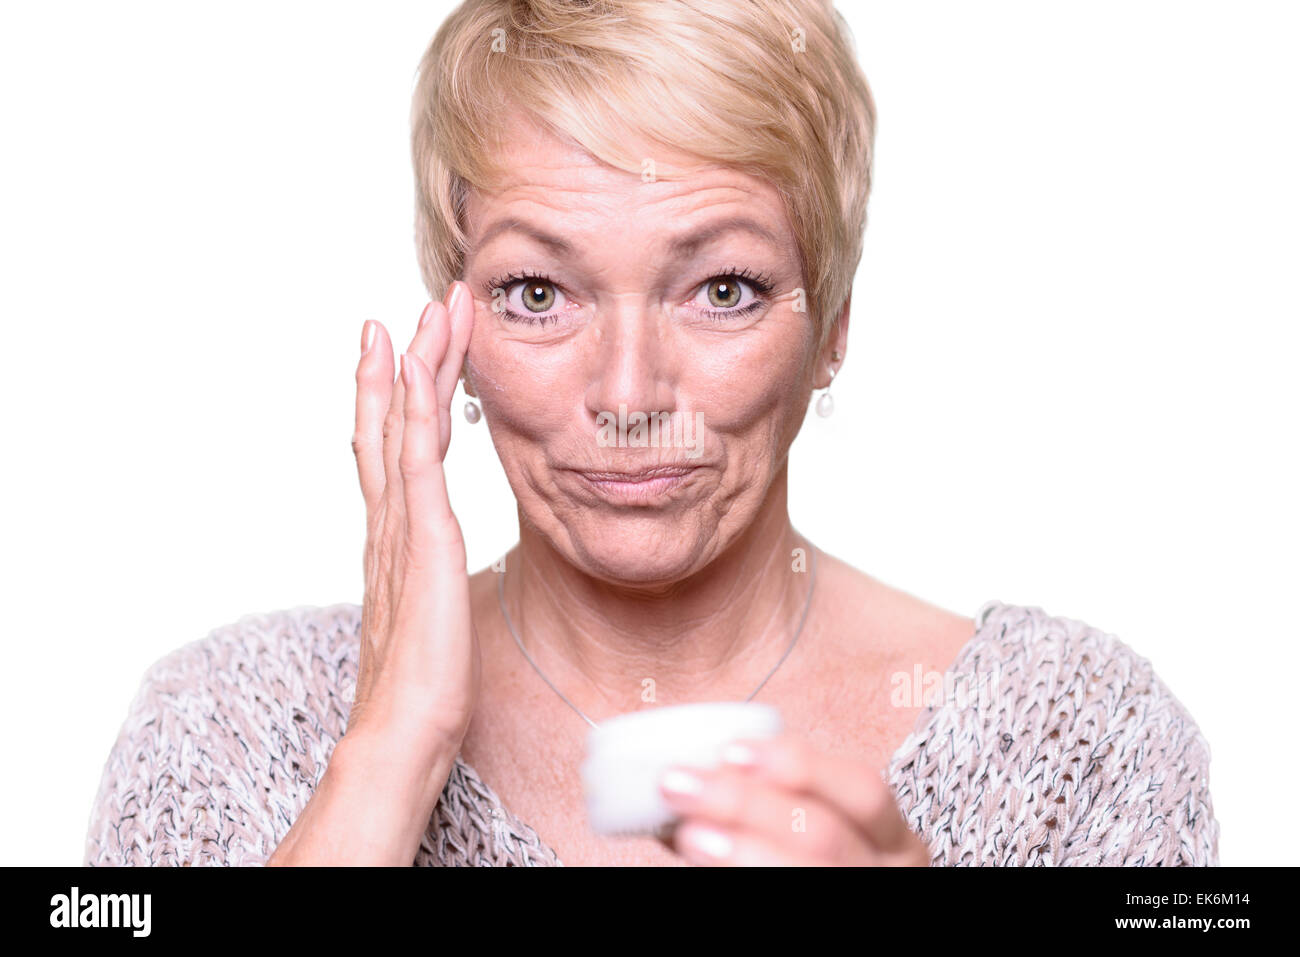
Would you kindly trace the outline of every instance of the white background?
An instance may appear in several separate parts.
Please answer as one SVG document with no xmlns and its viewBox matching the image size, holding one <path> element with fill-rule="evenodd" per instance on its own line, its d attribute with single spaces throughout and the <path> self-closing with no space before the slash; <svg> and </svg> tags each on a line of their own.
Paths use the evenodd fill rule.
<svg viewBox="0 0 1300 957">
<path fill-rule="evenodd" d="M 810 416 L 793 452 L 791 509 L 796 526 L 824 548 L 888 582 L 967 615 L 989 598 L 1041 607 L 1115 633 L 1145 657 L 1195 717 L 1212 746 L 1211 782 L 1224 864 L 1289 863 L 1300 850 L 1292 827 L 1279 826 L 1297 789 L 1295 738 L 1297 519 L 1296 384 L 1300 214 L 1296 6 L 1269 2 L 842 2 L 879 104 L 877 179 L 834 417 Z M 4 665 L 0 864 L 79 864 L 91 801 L 107 754 L 145 667 L 166 652 L 246 613 L 361 599 L 362 508 L 351 450 L 355 365 L 363 320 L 377 317 L 405 344 L 426 300 L 414 256 L 407 110 L 417 62 L 449 3 L 147 3 L 6 5 L 0 17 L 0 244 L 5 347 L 3 513 Z M 514 506 L 485 428 L 458 424 L 447 466 L 473 569 L 488 563 L 516 540 Z"/>
</svg>

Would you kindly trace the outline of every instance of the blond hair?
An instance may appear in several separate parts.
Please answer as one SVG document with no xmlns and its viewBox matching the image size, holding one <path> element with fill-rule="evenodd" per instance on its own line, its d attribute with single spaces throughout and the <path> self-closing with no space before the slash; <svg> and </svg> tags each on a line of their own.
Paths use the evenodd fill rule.
<svg viewBox="0 0 1300 957">
<path fill-rule="evenodd" d="M 641 174 L 644 157 L 628 155 L 626 144 L 643 141 L 763 178 L 780 190 L 797 239 L 808 307 L 822 344 L 849 293 L 862 250 L 871 175 L 876 109 L 843 18 L 826 0 L 467 0 L 444 21 L 422 59 L 412 107 L 412 148 L 417 190 L 416 242 L 423 281 L 436 299 L 461 275 L 467 243 L 464 217 L 467 188 L 489 188 L 499 170 L 493 162 L 509 111 L 525 110 L 549 129 L 614 167 Z"/>
</svg>

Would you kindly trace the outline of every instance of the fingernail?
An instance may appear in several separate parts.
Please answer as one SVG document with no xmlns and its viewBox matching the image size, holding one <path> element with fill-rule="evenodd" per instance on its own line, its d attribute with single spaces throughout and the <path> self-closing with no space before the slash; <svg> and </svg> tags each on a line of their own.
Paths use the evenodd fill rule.
<svg viewBox="0 0 1300 957">
<path fill-rule="evenodd" d="M 661 786 L 665 791 L 686 796 L 693 796 L 699 794 L 703 789 L 703 782 L 696 776 L 681 769 L 672 769 L 665 774 L 661 782 Z"/>
<path fill-rule="evenodd" d="M 718 859 L 726 858 L 731 853 L 735 843 L 730 836 L 721 831 L 706 827 L 695 826 L 684 830 L 681 840 L 695 850 L 709 858 Z"/>
<path fill-rule="evenodd" d="M 424 309 L 420 317 L 417 328 L 417 331 L 425 326 L 432 312 L 433 304 L 431 301 Z"/>
<path fill-rule="evenodd" d="M 757 753 L 749 746 L 737 743 L 733 743 L 726 746 L 721 753 L 720 758 L 723 763 L 741 766 L 752 767 L 758 763 Z"/>
<path fill-rule="evenodd" d="M 367 320 L 363 325 L 363 331 L 361 348 L 363 356 L 367 354 L 372 346 L 375 338 L 376 328 L 376 323 L 372 320 Z"/>
<path fill-rule="evenodd" d="M 455 282 L 452 286 L 447 306 L 449 314 L 454 315 L 460 301 L 464 294 L 464 286 L 459 282 Z"/>
</svg>

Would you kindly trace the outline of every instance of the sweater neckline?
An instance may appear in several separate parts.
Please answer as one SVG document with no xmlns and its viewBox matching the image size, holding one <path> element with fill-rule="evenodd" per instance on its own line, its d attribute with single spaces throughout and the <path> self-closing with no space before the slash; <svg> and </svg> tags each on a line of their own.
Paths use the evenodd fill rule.
<svg viewBox="0 0 1300 957">
<path fill-rule="evenodd" d="M 473 782 L 476 788 L 489 801 L 492 819 L 521 839 L 539 848 L 559 866 L 565 866 L 556 851 L 540 837 L 534 829 L 507 808 L 493 789 L 483 781 L 474 768 L 457 753 L 455 760 L 462 774 Z M 923 735 L 954 706 L 950 701 L 939 707 L 931 706 L 922 707 L 910 732 L 893 752 L 884 770 L 887 778 L 892 778 L 899 762 L 908 756 L 918 735 Z M 993 613 L 1009 607 L 998 599 L 986 601 L 974 615 L 975 631 L 961 647 L 944 674 L 945 678 L 956 670 L 964 669 L 968 659 L 985 636 L 987 625 Z M 493 833 L 492 839 L 495 843 L 500 837 Z"/>
</svg>

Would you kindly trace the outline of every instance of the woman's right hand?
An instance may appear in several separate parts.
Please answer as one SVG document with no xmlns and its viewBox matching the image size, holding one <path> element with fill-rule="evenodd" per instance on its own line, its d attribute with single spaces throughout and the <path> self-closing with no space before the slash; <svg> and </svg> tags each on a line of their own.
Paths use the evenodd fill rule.
<svg viewBox="0 0 1300 957">
<path fill-rule="evenodd" d="M 442 464 L 451 437 L 450 404 L 472 333 L 473 303 L 467 287 L 459 281 L 449 287 L 447 302 L 428 305 L 394 382 L 394 356 L 387 332 L 377 320 L 366 322 L 357 374 L 356 425 L 352 440 L 367 517 L 358 678 L 348 726 L 309 802 L 267 864 L 411 864 L 472 717 L 480 675 L 480 657 L 471 614 L 466 553 L 460 527 L 449 504 Z"/>
<path fill-rule="evenodd" d="M 464 283 L 453 283 L 446 302 L 428 305 L 394 382 L 394 357 L 386 330 L 374 319 L 363 328 L 363 354 L 357 369 L 356 425 L 352 441 L 367 517 L 359 672 L 346 734 L 391 738 L 419 755 L 448 748 L 457 752 L 469 722 L 477 694 L 480 664 L 471 614 L 466 552 L 460 526 L 450 507 L 442 464 L 451 434 L 450 404 L 472 333 L 473 304 Z"/>
</svg>

